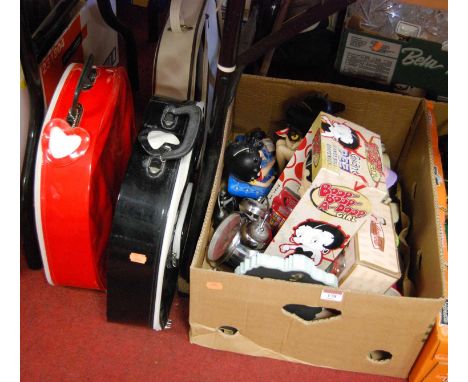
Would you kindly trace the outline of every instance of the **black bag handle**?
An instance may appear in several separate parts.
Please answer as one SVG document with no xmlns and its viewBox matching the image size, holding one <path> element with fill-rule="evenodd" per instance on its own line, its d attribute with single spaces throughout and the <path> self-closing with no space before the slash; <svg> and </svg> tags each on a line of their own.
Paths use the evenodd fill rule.
<svg viewBox="0 0 468 382">
<path fill-rule="evenodd" d="M 138 139 L 142 147 L 149 156 L 142 163 L 146 170 L 148 176 L 153 178 L 161 175 L 164 171 L 166 161 L 179 159 L 188 154 L 193 147 L 199 132 L 202 118 L 202 110 L 196 105 L 186 105 L 179 107 L 172 105 L 167 105 L 163 111 L 161 119 L 161 124 L 163 129 L 145 129 L 139 134 Z M 151 131 L 165 131 L 169 132 L 175 128 L 179 115 L 188 115 L 189 119 L 184 139 L 180 145 L 174 149 L 165 145 L 155 150 L 148 141 L 148 136 Z"/>
<path fill-rule="evenodd" d="M 180 146 L 175 149 L 176 150 L 167 151 L 161 154 L 161 160 L 165 161 L 168 160 L 178 159 L 189 153 L 195 142 L 200 128 L 202 115 L 201 109 L 195 105 L 188 105 L 177 108 L 171 105 L 166 108 L 164 115 L 172 121 L 171 114 L 177 116 L 186 114 L 189 118 L 188 125 L 186 129 L 186 133 L 183 141 Z M 166 123 L 163 118 L 162 124 Z"/>
<path fill-rule="evenodd" d="M 94 83 L 97 74 L 96 69 L 92 67 L 94 60 L 94 56 L 90 54 L 83 68 L 75 90 L 72 105 L 69 110 L 66 120 L 72 127 L 76 127 L 81 117 L 82 111 L 83 113 L 82 105 L 78 103 L 79 97 L 82 90 L 86 90 L 92 87 Z"/>
<path fill-rule="evenodd" d="M 179 107 L 172 105 L 168 105 L 163 111 L 161 119 L 161 124 L 164 129 L 157 129 L 157 131 L 169 131 L 173 130 L 177 121 L 179 115 L 188 115 L 189 119 L 188 124 L 183 142 L 178 147 L 173 150 L 166 146 L 156 149 L 152 148 L 148 141 L 148 134 L 155 129 L 146 129 L 141 132 L 138 139 L 144 150 L 151 156 L 157 158 L 162 161 L 178 159 L 186 155 L 192 149 L 198 134 L 200 127 L 202 115 L 200 107 L 193 105 L 187 105 Z"/>
</svg>

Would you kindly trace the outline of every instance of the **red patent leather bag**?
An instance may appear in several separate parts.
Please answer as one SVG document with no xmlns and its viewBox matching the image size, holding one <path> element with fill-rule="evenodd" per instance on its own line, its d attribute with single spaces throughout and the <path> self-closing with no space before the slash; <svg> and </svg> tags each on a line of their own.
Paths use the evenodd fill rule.
<svg viewBox="0 0 468 382">
<path fill-rule="evenodd" d="M 71 64 L 66 70 L 55 92 L 43 124 L 36 161 L 34 193 L 35 213 L 38 239 L 46 277 L 50 284 L 105 290 L 104 253 L 110 233 L 114 208 L 136 135 L 131 89 L 125 69 L 120 67 L 92 67 L 92 59 L 85 64 Z"/>
</svg>

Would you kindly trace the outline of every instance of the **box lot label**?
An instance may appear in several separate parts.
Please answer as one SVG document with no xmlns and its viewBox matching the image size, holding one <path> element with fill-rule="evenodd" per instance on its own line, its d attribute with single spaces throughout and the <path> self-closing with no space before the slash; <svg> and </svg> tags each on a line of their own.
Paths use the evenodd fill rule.
<svg viewBox="0 0 468 382">
<path fill-rule="evenodd" d="M 343 299 L 344 293 L 342 292 L 330 290 L 323 289 L 321 293 L 321 299 L 324 300 L 328 301 L 341 302 Z"/>
</svg>

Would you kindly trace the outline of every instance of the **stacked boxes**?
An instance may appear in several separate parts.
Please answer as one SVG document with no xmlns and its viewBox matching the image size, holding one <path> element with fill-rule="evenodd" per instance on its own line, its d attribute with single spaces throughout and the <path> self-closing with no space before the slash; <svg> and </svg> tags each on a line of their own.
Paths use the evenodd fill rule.
<svg viewBox="0 0 468 382">
<path fill-rule="evenodd" d="M 343 119 L 322 112 L 315 120 L 299 147 L 302 164 L 298 171 L 298 159 L 295 155 L 288 164 L 277 185 L 272 190 L 268 198 L 274 201 L 276 195 L 281 195 L 286 185 L 285 180 L 289 180 L 301 198 L 264 253 L 283 257 L 295 254 L 303 254 L 310 257 L 319 268 L 326 270 L 360 228 L 369 221 L 372 211 L 376 208 L 382 209 L 388 196 L 383 170 L 381 142 L 379 135 L 371 132 L 363 127 Z M 394 230 L 393 235 L 389 240 L 394 240 Z M 291 181 L 292 176 L 296 181 Z"/>
</svg>

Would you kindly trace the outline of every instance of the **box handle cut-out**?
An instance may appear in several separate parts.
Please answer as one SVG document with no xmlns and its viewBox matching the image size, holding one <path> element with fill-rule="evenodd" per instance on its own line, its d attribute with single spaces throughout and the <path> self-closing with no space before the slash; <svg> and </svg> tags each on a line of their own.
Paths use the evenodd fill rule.
<svg viewBox="0 0 468 382">
<path fill-rule="evenodd" d="M 323 320 L 327 320 L 341 316 L 342 312 L 338 310 L 334 309 L 317 306 L 310 306 L 299 304 L 288 304 L 283 306 L 282 311 L 286 314 L 293 315 L 294 317 L 307 322 L 315 322 Z"/>
<path fill-rule="evenodd" d="M 374 350 L 370 352 L 369 352 L 367 357 L 369 361 L 374 362 L 381 363 L 385 363 L 390 362 L 393 356 L 390 352 L 383 350 Z"/>
<path fill-rule="evenodd" d="M 222 334 L 232 336 L 237 334 L 238 332 L 238 331 L 235 327 L 229 326 L 220 326 L 218 329 Z"/>
</svg>

